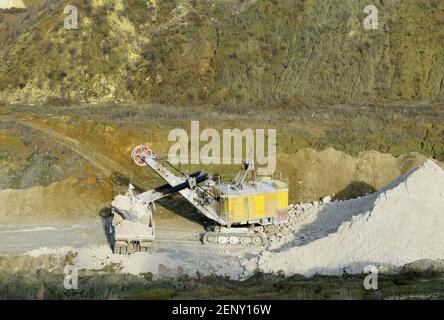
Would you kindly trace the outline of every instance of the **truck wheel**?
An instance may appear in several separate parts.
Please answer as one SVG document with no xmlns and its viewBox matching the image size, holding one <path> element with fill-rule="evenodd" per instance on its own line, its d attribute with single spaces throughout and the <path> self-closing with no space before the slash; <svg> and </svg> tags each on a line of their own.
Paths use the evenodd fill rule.
<svg viewBox="0 0 444 320">
<path fill-rule="evenodd" d="M 229 239 L 229 243 L 233 245 L 238 244 L 240 241 L 238 236 L 230 236 Z"/>
<path fill-rule="evenodd" d="M 227 244 L 228 242 L 228 238 L 225 236 L 218 236 L 218 240 L 217 238 L 219 244 Z"/>
<path fill-rule="evenodd" d="M 212 244 L 216 243 L 216 237 L 213 235 L 209 234 L 205 234 L 202 239 L 204 244 Z"/>
<path fill-rule="evenodd" d="M 240 242 L 243 246 L 244 245 L 250 244 L 251 240 L 248 236 L 244 236 L 240 237 Z"/>
<path fill-rule="evenodd" d="M 254 245 L 261 245 L 262 243 L 262 238 L 259 236 L 253 236 L 252 241 Z"/>
</svg>

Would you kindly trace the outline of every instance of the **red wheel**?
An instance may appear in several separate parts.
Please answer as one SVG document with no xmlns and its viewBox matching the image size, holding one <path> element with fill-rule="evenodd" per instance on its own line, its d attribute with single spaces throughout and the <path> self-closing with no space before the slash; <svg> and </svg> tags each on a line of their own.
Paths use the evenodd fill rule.
<svg viewBox="0 0 444 320">
<path fill-rule="evenodd" d="M 143 145 L 139 145 L 133 149 L 131 157 L 135 164 L 142 167 L 147 165 L 144 160 L 144 158 L 149 157 L 153 155 L 153 153 L 149 147 Z"/>
</svg>

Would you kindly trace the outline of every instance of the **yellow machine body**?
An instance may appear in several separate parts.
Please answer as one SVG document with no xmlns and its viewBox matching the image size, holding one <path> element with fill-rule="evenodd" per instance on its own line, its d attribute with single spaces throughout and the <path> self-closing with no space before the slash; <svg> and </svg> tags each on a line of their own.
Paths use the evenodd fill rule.
<svg viewBox="0 0 444 320">
<path fill-rule="evenodd" d="M 261 224 L 270 224 L 281 223 L 287 218 L 288 202 L 288 187 L 285 182 L 278 180 L 266 180 L 262 181 L 256 181 L 252 184 L 244 184 L 242 188 L 237 190 L 231 190 L 229 186 L 220 186 L 220 208 L 219 216 L 228 224 L 242 224 L 259 222 Z"/>
</svg>

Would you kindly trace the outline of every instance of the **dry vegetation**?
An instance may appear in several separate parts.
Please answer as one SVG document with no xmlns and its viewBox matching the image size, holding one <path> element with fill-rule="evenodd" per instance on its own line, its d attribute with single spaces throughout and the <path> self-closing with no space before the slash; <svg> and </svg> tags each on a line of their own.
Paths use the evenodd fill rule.
<svg viewBox="0 0 444 320">
<path fill-rule="evenodd" d="M 362 29 L 363 9 L 368 3 L 363 0 L 340 1 L 334 6 L 318 1 L 268 1 L 264 0 L 248 1 L 233 0 L 213 1 L 180 0 L 176 1 L 145 1 L 139 0 L 119 1 L 51 0 L 37 8 L 1 11 L 0 40 L 5 44 L 0 54 L 3 62 L 0 68 L 0 98 L 8 101 L 45 102 L 92 101 L 132 101 L 178 105 L 180 106 L 214 104 L 244 105 L 258 109 L 280 106 L 285 108 L 300 107 L 307 103 L 352 103 L 356 104 L 397 102 L 436 101 L 442 98 L 442 77 L 444 65 L 439 57 L 443 54 L 443 2 L 430 0 L 378 2 L 380 13 L 380 29 L 374 32 Z M 78 31 L 63 30 L 63 8 L 67 3 L 76 5 L 79 9 L 80 18 Z"/>
<path fill-rule="evenodd" d="M 152 300 L 161 299 L 263 299 L 321 299 L 326 300 L 341 299 L 345 300 L 354 299 L 380 300 L 433 299 L 443 299 L 443 287 L 442 274 L 434 272 L 420 272 L 413 270 L 407 270 L 397 275 L 380 275 L 378 282 L 379 290 L 365 290 L 362 284 L 365 275 L 317 276 L 306 278 L 299 276 L 286 277 L 259 273 L 244 282 L 233 281 L 219 277 L 185 277 L 175 280 L 168 279 L 153 281 L 150 273 L 143 276 L 123 275 L 104 272 L 93 274 L 80 274 L 79 281 L 79 289 L 70 291 L 63 288 L 63 274 L 37 269 L 34 274 L 20 272 L 16 273 L 6 272 L 0 272 L 0 299 L 31 299 L 35 300 L 54 299 L 148 299 Z M 0 261 L 5 260 L 10 258 L 2 256 Z"/>
</svg>

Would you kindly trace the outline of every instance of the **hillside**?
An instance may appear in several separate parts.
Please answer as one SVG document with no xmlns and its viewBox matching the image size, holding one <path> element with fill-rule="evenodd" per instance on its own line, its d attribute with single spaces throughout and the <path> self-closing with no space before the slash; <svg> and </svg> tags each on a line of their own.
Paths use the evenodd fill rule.
<svg viewBox="0 0 444 320">
<path fill-rule="evenodd" d="M 56 103 L 106 101 L 144 102 L 182 105 L 197 104 L 242 104 L 260 107 L 267 106 L 285 106 L 296 107 L 304 103 L 376 103 L 436 101 L 443 97 L 444 53 L 444 2 L 431 0 L 407 1 L 375 1 L 379 11 L 379 29 L 370 31 L 361 26 L 366 14 L 362 11 L 369 1 L 344 0 L 338 1 L 291 0 L 276 1 L 250 0 L 197 1 L 193 0 L 163 1 L 53 0 L 40 7 L 24 9 L 0 10 L 0 40 L 4 45 L 0 50 L 0 100 L 7 102 L 52 102 Z M 63 7 L 69 3 L 79 7 L 79 30 L 66 31 L 63 27 Z"/>
</svg>

